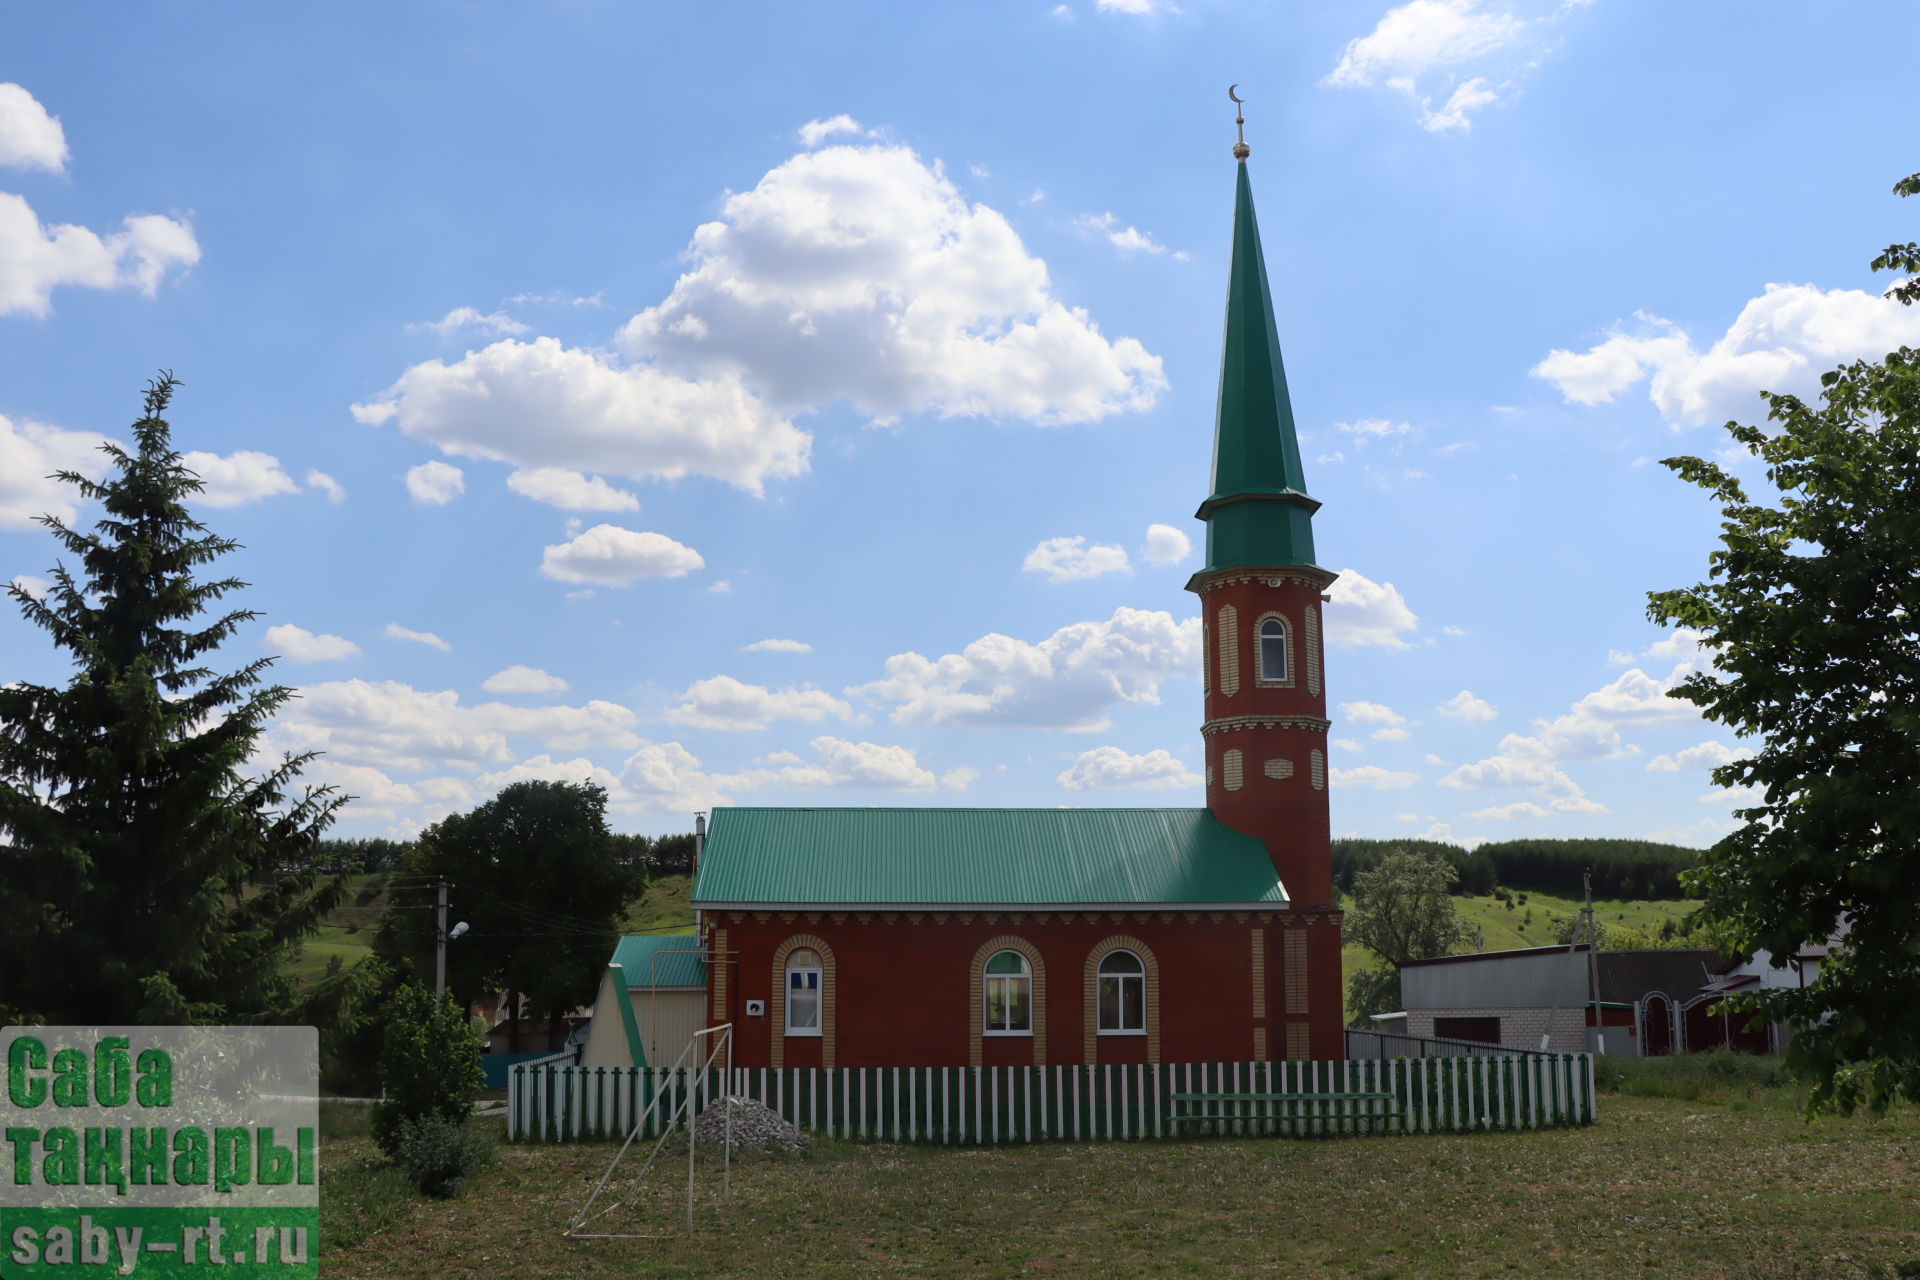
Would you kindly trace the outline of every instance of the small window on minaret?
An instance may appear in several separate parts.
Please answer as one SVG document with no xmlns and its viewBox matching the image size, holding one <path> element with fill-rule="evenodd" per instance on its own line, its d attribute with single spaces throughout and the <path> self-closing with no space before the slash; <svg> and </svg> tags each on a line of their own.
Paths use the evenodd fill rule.
<svg viewBox="0 0 1920 1280">
<path fill-rule="evenodd" d="M 1260 680 L 1279 682 L 1288 680 L 1287 665 L 1287 643 L 1284 624 L 1277 618 L 1269 617 L 1260 624 L 1258 641 L 1259 649 Z"/>
</svg>

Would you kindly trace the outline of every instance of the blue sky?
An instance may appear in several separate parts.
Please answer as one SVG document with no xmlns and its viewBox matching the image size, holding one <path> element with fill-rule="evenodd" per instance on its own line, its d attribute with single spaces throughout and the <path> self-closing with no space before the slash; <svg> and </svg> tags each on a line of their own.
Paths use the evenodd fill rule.
<svg viewBox="0 0 1920 1280">
<path fill-rule="evenodd" d="M 1475 839 L 1603 835 L 1711 842 L 1731 821 L 1706 772 L 1740 744 L 1661 694 L 1701 650 L 1644 620 L 1644 593 L 1703 575 L 1715 513 L 1656 460 L 1724 448 L 1721 421 L 1757 418 L 1759 389 L 1809 391 L 1822 368 L 1920 340 L 1920 316 L 1886 303 L 1866 261 L 1915 223 L 1888 188 L 1919 165 L 1913 5 L 1424 0 L 1275 6 L 1119 0 L 964 5 L 448 3 L 236 5 L 10 7 L 0 18 L 0 579 L 43 580 L 57 551 L 30 517 L 72 503 L 41 477 L 123 434 L 153 369 L 176 369 L 175 438 L 209 482 L 200 516 L 247 547 L 231 563 L 263 617 L 225 655 L 233 665 L 268 651 L 301 697 L 271 730 L 273 748 L 325 751 L 309 775 L 358 794 L 342 833 L 405 835 L 524 776 L 601 780 L 622 830 L 686 830 L 692 809 L 744 804 L 1184 805 L 1201 803 L 1194 509 L 1206 492 L 1233 188 L 1231 81 L 1243 86 L 1257 201 L 1325 566 L 1342 573 L 1329 614 L 1335 832 Z M 65 672 L 37 630 L 0 619 L 1 677 L 51 681 Z"/>
</svg>

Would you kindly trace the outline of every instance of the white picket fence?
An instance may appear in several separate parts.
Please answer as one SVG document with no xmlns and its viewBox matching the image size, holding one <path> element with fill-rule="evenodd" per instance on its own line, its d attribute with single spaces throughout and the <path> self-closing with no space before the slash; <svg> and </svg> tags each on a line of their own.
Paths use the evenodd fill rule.
<svg viewBox="0 0 1920 1280">
<path fill-rule="evenodd" d="M 656 1136 L 692 1090 L 695 1114 L 726 1092 L 755 1099 L 805 1131 L 840 1139 L 941 1143 L 1131 1140 L 1174 1136 L 1175 1094 L 1353 1095 L 1390 1094 L 1392 1100 L 1355 1098 L 1231 1103 L 1243 1116 L 1211 1125 L 1212 1132 L 1306 1136 L 1377 1132 L 1413 1133 L 1527 1129 L 1592 1123 L 1596 1115 L 1592 1056 L 1584 1054 L 1294 1062 L 1008 1067 L 735 1068 L 732 1072 L 635 1068 L 586 1068 L 563 1064 L 524 1063 L 510 1069 L 507 1134 L 512 1140 L 563 1141 L 624 1138 L 643 1119 L 646 1134 Z"/>
</svg>

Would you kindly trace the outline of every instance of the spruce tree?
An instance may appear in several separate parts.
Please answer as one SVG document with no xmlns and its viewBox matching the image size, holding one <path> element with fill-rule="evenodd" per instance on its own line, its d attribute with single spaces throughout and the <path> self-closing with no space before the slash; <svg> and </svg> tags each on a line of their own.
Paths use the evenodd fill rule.
<svg viewBox="0 0 1920 1280">
<path fill-rule="evenodd" d="M 165 372 L 148 385 L 131 450 L 106 444 L 112 470 L 102 483 L 68 471 L 57 476 L 103 509 L 92 532 L 79 532 L 51 515 L 40 519 L 78 564 L 51 569 L 52 585 L 39 600 L 15 585 L 8 594 L 72 661 L 73 675 L 61 688 L 15 682 L 0 687 L 0 986 L 0 1015 L 52 1024 L 155 1024 L 286 1019 L 296 996 L 281 962 L 340 898 L 345 880 L 315 870 L 312 848 L 344 799 L 327 787 L 293 789 L 311 753 L 269 762 L 256 757 L 266 723 L 293 693 L 262 682 L 270 657 L 221 675 L 206 664 L 255 612 L 219 612 L 222 600 L 247 585 L 230 577 L 204 582 L 196 576 L 239 544 L 213 535 L 190 515 L 185 503 L 204 486 L 174 450 L 164 413 L 178 382 Z"/>
</svg>

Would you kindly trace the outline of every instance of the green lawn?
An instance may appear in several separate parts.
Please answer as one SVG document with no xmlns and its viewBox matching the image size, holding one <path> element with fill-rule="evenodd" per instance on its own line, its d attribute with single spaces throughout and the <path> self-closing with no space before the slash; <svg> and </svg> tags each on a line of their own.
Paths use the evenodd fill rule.
<svg viewBox="0 0 1920 1280">
<path fill-rule="evenodd" d="M 340 1277 L 914 1277 L 1315 1275 L 1393 1278 L 1511 1277 L 1538 1280 L 1640 1276 L 1711 1280 L 1833 1280 L 1891 1276 L 1893 1265 L 1920 1254 L 1920 1217 L 1913 1208 L 1920 1114 L 1903 1108 L 1884 1120 L 1801 1120 L 1793 1091 L 1719 1080 L 1698 1098 L 1602 1095 L 1600 1123 L 1587 1129 L 1514 1134 L 1302 1140 L 1203 1140 L 989 1149 L 827 1144 L 797 1157 L 748 1157 L 735 1164 L 733 1199 L 719 1201 L 717 1161 L 702 1161 L 696 1235 L 681 1230 L 686 1163 L 669 1153 L 607 1229 L 659 1234 L 655 1239 L 568 1242 L 559 1235 L 609 1161 L 611 1146 L 508 1147 L 462 1201 L 395 1200 L 391 1172 L 370 1161 L 365 1141 L 336 1142 L 324 1151 L 323 1212 L 327 1238 L 358 1241 L 325 1253 L 325 1274 Z"/>
</svg>

